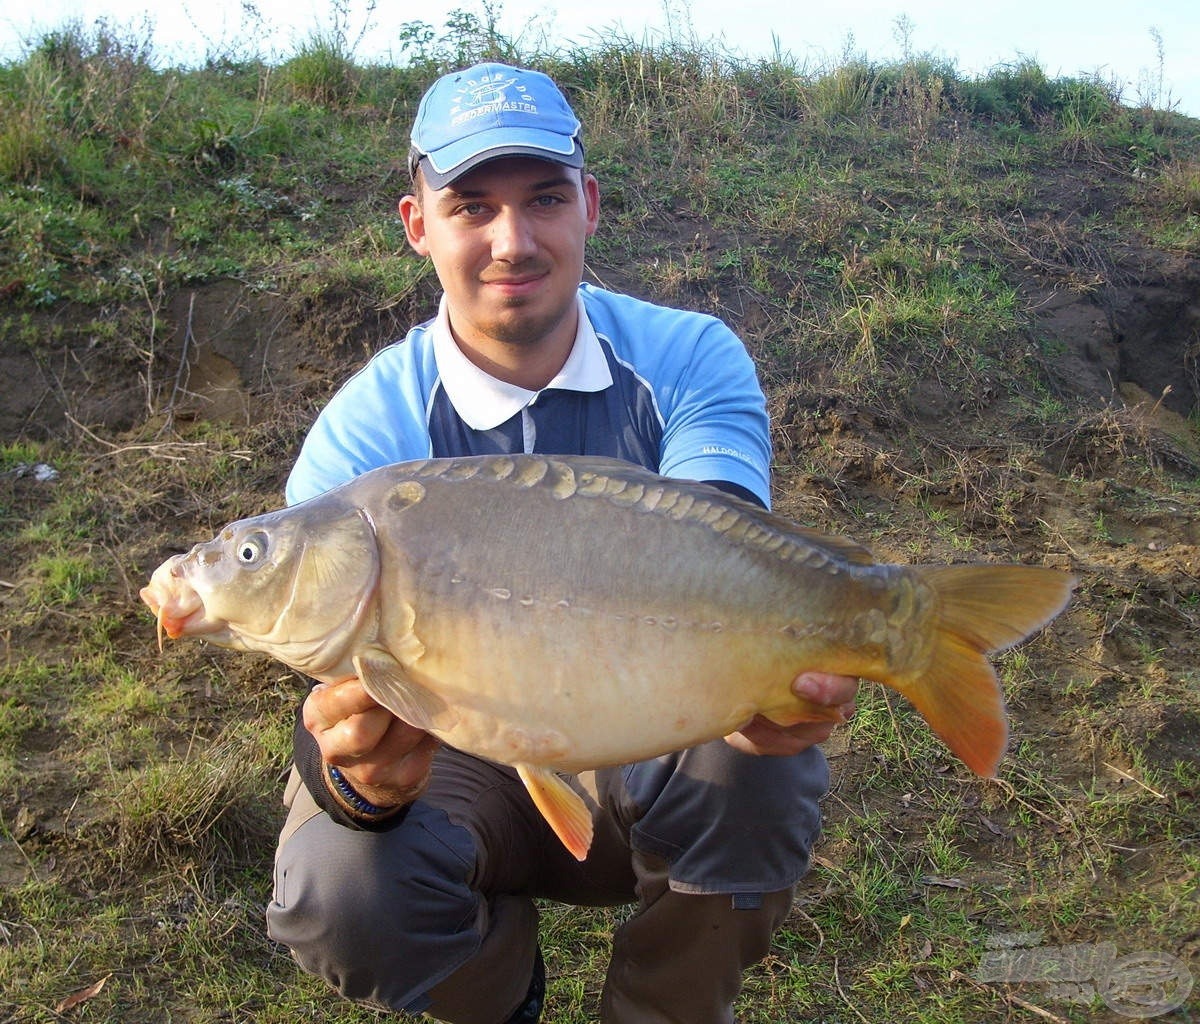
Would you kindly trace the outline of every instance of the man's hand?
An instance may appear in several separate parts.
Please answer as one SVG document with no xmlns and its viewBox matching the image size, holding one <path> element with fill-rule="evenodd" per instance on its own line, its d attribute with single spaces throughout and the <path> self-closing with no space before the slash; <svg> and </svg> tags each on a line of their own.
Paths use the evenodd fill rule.
<svg viewBox="0 0 1200 1024">
<path fill-rule="evenodd" d="M 427 784 L 433 756 L 439 742 L 435 737 L 402 721 L 368 695 L 358 678 L 334 684 L 319 684 L 311 690 L 303 706 L 303 724 L 316 739 L 325 763 L 338 767 L 356 791 L 376 807 L 396 807 L 410 803 L 418 797 Z"/>
<path fill-rule="evenodd" d="M 828 739 L 838 722 L 833 721 L 805 722 L 787 728 L 756 715 L 742 730 L 725 737 L 726 742 L 735 748 L 746 753 L 765 755 L 793 755 Z M 857 678 L 811 672 L 802 674 L 793 681 L 792 690 L 796 695 L 811 704 L 834 709 L 839 713 L 841 722 L 849 719 L 855 711 L 855 698 L 859 681 Z"/>
</svg>

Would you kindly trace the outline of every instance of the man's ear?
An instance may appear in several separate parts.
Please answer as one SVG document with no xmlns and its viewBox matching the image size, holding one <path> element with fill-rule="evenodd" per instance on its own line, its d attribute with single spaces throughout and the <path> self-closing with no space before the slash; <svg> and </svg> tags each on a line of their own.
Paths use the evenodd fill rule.
<svg viewBox="0 0 1200 1024">
<path fill-rule="evenodd" d="M 588 238 L 592 237 L 597 229 L 599 221 L 600 197 L 598 182 L 594 175 L 585 172 L 582 179 L 582 183 L 585 199 L 588 226 L 587 233 Z"/>
<path fill-rule="evenodd" d="M 407 239 L 410 245 L 417 254 L 424 257 L 429 255 L 428 246 L 426 240 L 423 213 L 420 203 L 415 195 L 410 194 L 404 196 L 399 203 L 399 212 L 405 227 Z"/>
</svg>

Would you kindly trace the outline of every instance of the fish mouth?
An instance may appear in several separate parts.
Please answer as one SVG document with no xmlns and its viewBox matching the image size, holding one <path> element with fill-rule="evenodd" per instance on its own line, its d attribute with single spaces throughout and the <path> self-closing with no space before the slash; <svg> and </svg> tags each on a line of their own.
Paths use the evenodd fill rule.
<svg viewBox="0 0 1200 1024">
<path fill-rule="evenodd" d="M 156 617 L 158 646 L 161 653 L 164 646 L 164 635 L 173 640 L 182 636 L 214 631 L 219 628 L 219 624 L 206 622 L 204 601 L 193 586 L 183 578 L 181 564 L 184 556 L 176 556 L 164 563 L 156 570 L 148 584 L 140 589 L 139 596 Z"/>
</svg>

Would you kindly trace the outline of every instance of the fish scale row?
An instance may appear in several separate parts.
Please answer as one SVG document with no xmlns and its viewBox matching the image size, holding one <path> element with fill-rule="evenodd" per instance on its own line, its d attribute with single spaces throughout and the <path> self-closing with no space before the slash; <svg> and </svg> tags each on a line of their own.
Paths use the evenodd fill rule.
<svg viewBox="0 0 1200 1024">
<path fill-rule="evenodd" d="M 676 486 L 667 485 L 659 476 L 646 481 L 635 479 L 647 471 L 612 460 L 596 459 L 596 463 L 611 467 L 611 473 L 589 468 L 580 471 L 563 461 L 535 456 L 491 456 L 482 458 L 433 459 L 414 464 L 411 471 L 416 478 L 438 479 L 453 483 L 482 479 L 525 489 L 542 487 L 559 500 L 575 497 L 602 498 L 617 506 L 661 516 L 683 523 L 691 522 L 708 527 L 734 544 L 741 544 L 786 561 L 830 569 L 841 561 L 841 552 L 832 552 L 773 524 L 766 514 L 719 491 L 712 498 L 691 492 L 706 485 L 683 481 Z"/>
</svg>

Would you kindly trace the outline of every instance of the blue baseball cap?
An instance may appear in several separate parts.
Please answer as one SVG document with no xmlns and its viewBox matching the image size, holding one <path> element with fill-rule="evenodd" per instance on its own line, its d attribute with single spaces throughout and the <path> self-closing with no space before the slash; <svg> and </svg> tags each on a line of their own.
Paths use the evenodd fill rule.
<svg viewBox="0 0 1200 1024">
<path fill-rule="evenodd" d="M 434 82 L 421 99 L 411 134 L 410 169 L 415 176 L 418 165 L 428 186 L 437 191 L 484 162 L 506 156 L 529 156 L 580 169 L 584 162 L 580 122 L 554 81 L 542 72 L 495 63 L 484 63 L 445 75 Z"/>
</svg>

